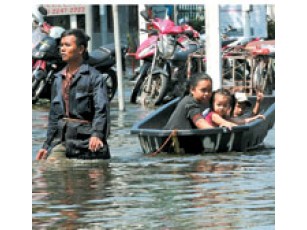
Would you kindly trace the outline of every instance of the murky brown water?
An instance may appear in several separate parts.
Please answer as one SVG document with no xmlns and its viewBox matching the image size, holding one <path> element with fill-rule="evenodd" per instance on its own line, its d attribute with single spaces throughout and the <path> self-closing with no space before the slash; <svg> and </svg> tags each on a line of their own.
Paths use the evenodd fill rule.
<svg viewBox="0 0 307 230">
<path fill-rule="evenodd" d="M 33 229 L 224 229 L 275 229 L 275 129 L 271 130 L 265 140 L 263 148 L 259 149 L 255 152 L 180 156 L 159 155 L 155 157 L 143 156 L 137 137 L 130 135 L 130 128 L 137 121 L 145 117 L 151 110 L 127 103 L 126 112 L 118 112 L 117 105 L 112 103 L 112 133 L 109 140 L 112 157 L 110 161 L 85 161 L 69 160 L 65 162 L 49 163 L 45 161 L 38 162 L 34 160 L 37 151 L 41 146 L 46 134 L 48 104 L 44 105 L 33 106 L 32 115 L 32 136 L 33 144 L 32 157 L 33 161 L 32 168 L 32 206 L 33 210 L 32 221 Z"/>
</svg>

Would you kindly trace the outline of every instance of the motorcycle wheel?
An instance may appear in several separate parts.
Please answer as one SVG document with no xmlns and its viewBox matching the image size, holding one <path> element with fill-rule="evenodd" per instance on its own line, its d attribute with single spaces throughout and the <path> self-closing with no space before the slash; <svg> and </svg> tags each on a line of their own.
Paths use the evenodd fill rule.
<svg viewBox="0 0 307 230">
<path fill-rule="evenodd" d="M 259 90 L 263 92 L 265 94 L 272 94 L 273 88 L 273 81 L 272 76 L 273 78 L 272 68 L 270 74 L 263 58 L 261 58 L 257 64 L 253 75 L 253 87 L 255 91 Z"/>
<path fill-rule="evenodd" d="M 47 83 L 45 78 L 44 78 L 40 80 L 36 79 L 33 73 L 32 78 L 32 104 L 34 104 L 39 100 L 40 96 L 44 89 Z M 42 72 L 41 72 L 41 74 L 46 74 Z"/>
<path fill-rule="evenodd" d="M 248 76 L 249 70 L 248 71 L 249 66 L 247 62 L 243 61 L 236 63 L 235 72 L 233 77 L 233 67 L 234 69 L 233 63 L 230 62 L 229 59 L 224 59 L 222 65 L 222 73 L 223 79 L 231 80 L 234 77 L 235 80 L 239 81 L 244 79 L 244 76 Z M 244 69 L 244 65 L 246 65 L 246 70 Z"/>
<path fill-rule="evenodd" d="M 132 103 L 136 104 L 137 102 L 137 100 L 141 93 L 141 87 L 143 83 L 146 76 L 147 70 L 150 68 L 151 64 L 152 63 L 146 62 L 145 62 L 143 66 L 140 68 L 142 69 L 138 75 L 137 75 L 136 79 L 137 79 L 135 84 L 132 90 L 130 98 L 130 103 Z"/>
<path fill-rule="evenodd" d="M 274 76 L 275 74 L 273 69 L 272 68 L 268 68 L 266 73 L 264 85 L 264 94 L 272 95 L 273 93 L 274 88 L 275 90 L 275 76 Z"/>
<path fill-rule="evenodd" d="M 275 90 L 275 58 L 273 58 L 271 64 L 271 71 L 272 71 L 271 75 L 272 87 L 272 91 Z"/>
<path fill-rule="evenodd" d="M 117 89 L 118 85 L 116 73 L 114 70 L 110 69 L 102 73 L 106 80 L 105 80 L 107 88 L 107 93 L 109 101 L 111 101 L 113 99 Z"/>
<path fill-rule="evenodd" d="M 137 102 L 137 98 L 140 96 L 141 92 L 141 87 L 144 81 L 144 78 L 139 75 L 137 78 L 137 81 L 134 87 L 133 88 L 130 98 L 130 102 L 136 104 Z"/>
<path fill-rule="evenodd" d="M 160 105 L 163 101 L 164 96 L 165 96 L 168 84 L 168 78 L 164 75 L 160 73 L 161 74 L 153 74 L 152 77 L 152 82 L 149 93 L 148 91 L 147 93 L 146 90 L 148 83 L 148 75 L 145 79 L 141 87 L 140 92 L 140 103 L 143 105 Z"/>
</svg>

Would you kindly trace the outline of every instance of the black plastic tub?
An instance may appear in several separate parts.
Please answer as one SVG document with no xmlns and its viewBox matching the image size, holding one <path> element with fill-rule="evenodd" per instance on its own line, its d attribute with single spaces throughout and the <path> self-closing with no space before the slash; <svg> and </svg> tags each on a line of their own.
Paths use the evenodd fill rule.
<svg viewBox="0 0 307 230">
<path fill-rule="evenodd" d="M 131 134 L 136 134 L 138 136 L 142 150 L 146 154 L 153 153 L 157 151 L 167 152 L 194 153 L 217 152 L 222 152 L 235 151 L 242 152 L 255 148 L 261 144 L 269 131 L 273 126 L 275 122 L 275 96 L 265 96 L 261 104 L 261 114 L 265 115 L 266 119 L 257 119 L 257 120 L 245 125 L 236 126 L 230 131 L 224 128 L 216 128 L 200 130 L 199 129 L 185 130 L 177 130 L 175 133 L 171 130 L 164 130 L 163 128 L 180 99 L 178 98 L 166 104 L 154 111 L 145 118 L 134 125 L 131 130 Z M 249 98 L 253 105 L 256 99 L 254 96 Z"/>
</svg>

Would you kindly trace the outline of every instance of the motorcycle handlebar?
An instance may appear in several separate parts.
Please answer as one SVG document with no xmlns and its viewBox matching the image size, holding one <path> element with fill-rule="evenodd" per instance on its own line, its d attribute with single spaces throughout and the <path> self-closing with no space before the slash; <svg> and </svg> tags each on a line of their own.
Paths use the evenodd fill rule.
<svg viewBox="0 0 307 230">
<path fill-rule="evenodd" d="M 177 40 L 176 42 L 181 48 L 185 48 L 184 45 L 183 45 Z"/>
<path fill-rule="evenodd" d="M 158 33 L 158 31 L 156 30 L 150 30 L 144 29 L 140 29 L 140 31 L 147 33 L 150 35 L 157 35 Z"/>
<path fill-rule="evenodd" d="M 141 32 L 145 32 L 148 33 L 148 30 L 146 29 L 140 29 Z"/>
</svg>

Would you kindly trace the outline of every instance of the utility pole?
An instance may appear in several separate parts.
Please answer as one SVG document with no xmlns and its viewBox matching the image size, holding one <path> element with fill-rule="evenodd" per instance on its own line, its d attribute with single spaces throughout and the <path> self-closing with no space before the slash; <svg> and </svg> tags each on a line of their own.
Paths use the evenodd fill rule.
<svg viewBox="0 0 307 230">
<path fill-rule="evenodd" d="M 251 32 L 250 25 L 250 17 L 249 13 L 251 10 L 251 6 L 248 4 L 242 4 L 243 19 L 244 25 L 244 37 L 246 38 L 250 38 L 251 35 L 250 30 Z"/>
<path fill-rule="evenodd" d="M 85 26 L 86 34 L 91 38 L 89 42 L 88 43 L 88 51 L 91 52 L 92 50 L 93 33 L 92 12 L 92 5 L 87 5 L 85 8 Z"/>
<path fill-rule="evenodd" d="M 104 45 L 108 43 L 108 39 L 107 22 L 107 6 L 105 5 L 100 5 L 99 8 L 100 16 L 101 32 L 102 45 Z"/>
<path fill-rule="evenodd" d="M 213 83 L 213 91 L 222 87 L 221 58 L 221 47 L 220 24 L 220 12 L 219 14 L 220 8 L 218 3 L 209 3 L 211 4 L 206 4 L 205 9 L 205 14 L 206 18 L 205 22 L 206 34 L 206 49 L 207 69 L 207 73 L 212 77 Z"/>
<path fill-rule="evenodd" d="M 178 23 L 178 6 L 179 5 L 175 4 L 173 9 L 173 13 L 174 21 L 177 26 Z"/>
<path fill-rule="evenodd" d="M 123 111 L 125 110 L 124 101 L 124 93 L 123 80 L 122 61 L 121 52 L 120 35 L 118 17 L 118 5 L 112 5 L 113 14 L 114 30 L 114 36 L 116 55 L 116 66 L 117 70 L 118 88 L 118 97 L 119 107 L 119 111 Z"/>
</svg>

